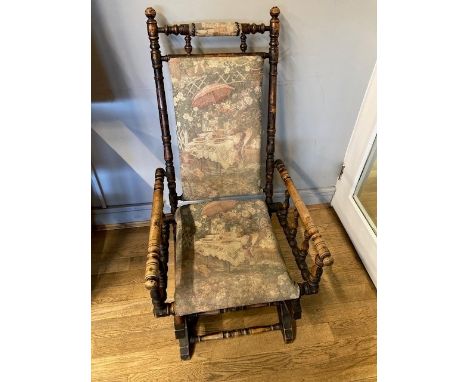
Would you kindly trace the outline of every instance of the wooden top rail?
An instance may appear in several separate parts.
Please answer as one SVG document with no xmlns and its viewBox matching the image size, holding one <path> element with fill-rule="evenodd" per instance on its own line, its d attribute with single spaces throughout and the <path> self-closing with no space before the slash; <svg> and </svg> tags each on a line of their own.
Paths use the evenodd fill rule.
<svg viewBox="0 0 468 382">
<path fill-rule="evenodd" d="M 319 262 L 318 266 L 327 266 L 333 264 L 333 259 L 324 240 L 323 239 L 308 210 L 301 198 L 282 160 L 276 159 L 275 165 L 290 195 L 299 214 L 300 219 L 304 225 L 306 233 L 312 240 L 318 252 L 318 259 L 315 260 Z"/>
<path fill-rule="evenodd" d="M 173 34 L 174 35 L 188 35 L 196 37 L 232 36 L 240 36 L 241 33 L 246 34 L 252 34 L 270 32 L 270 27 L 264 24 L 231 22 L 198 22 L 200 23 L 182 24 L 170 25 L 158 27 L 158 33 L 163 33 L 167 35 Z"/>
<path fill-rule="evenodd" d="M 153 196 L 153 200 L 150 224 L 150 228 L 146 266 L 145 277 L 145 286 L 148 290 L 158 286 L 159 266 L 159 260 L 160 256 L 162 232 L 163 218 L 163 197 L 164 181 L 165 171 L 161 168 L 157 168 L 155 175 L 155 182 Z"/>
<path fill-rule="evenodd" d="M 198 22 L 194 23 L 179 24 L 163 26 L 157 28 L 157 33 L 163 33 L 167 35 L 186 35 L 200 37 L 225 36 L 239 36 L 242 34 L 252 34 L 269 32 L 271 29 L 269 25 L 252 23 L 226 22 Z M 154 19 L 156 16 L 156 12 L 151 6 L 145 10 L 145 15 L 150 19 Z M 270 16 L 279 16 L 279 10 L 276 6 L 270 9 Z"/>
</svg>

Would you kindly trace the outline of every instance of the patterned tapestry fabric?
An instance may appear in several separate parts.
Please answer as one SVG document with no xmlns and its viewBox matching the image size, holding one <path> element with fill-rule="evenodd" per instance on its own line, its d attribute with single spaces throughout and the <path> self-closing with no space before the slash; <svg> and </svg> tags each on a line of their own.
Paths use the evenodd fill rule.
<svg viewBox="0 0 468 382">
<path fill-rule="evenodd" d="M 180 160 L 183 200 L 200 200 L 223 196 L 261 194 L 261 155 L 260 151 L 261 141 L 261 106 L 263 59 L 257 56 L 239 56 L 235 57 L 187 57 L 170 59 L 169 66 L 172 80 Z"/>
<path fill-rule="evenodd" d="M 194 25 L 194 32 L 192 28 L 192 33 L 195 33 L 195 36 L 201 37 L 218 36 L 236 36 L 240 34 L 240 27 L 239 23 L 235 22 L 211 22 L 213 23 L 205 22 L 192 24 Z"/>
<path fill-rule="evenodd" d="M 176 274 L 175 311 L 177 315 L 183 315 L 225 308 L 299 298 L 299 286 L 291 280 L 279 250 L 273 231 L 265 202 L 260 200 L 224 200 L 181 206 L 176 213 L 177 230 L 176 235 Z"/>
</svg>

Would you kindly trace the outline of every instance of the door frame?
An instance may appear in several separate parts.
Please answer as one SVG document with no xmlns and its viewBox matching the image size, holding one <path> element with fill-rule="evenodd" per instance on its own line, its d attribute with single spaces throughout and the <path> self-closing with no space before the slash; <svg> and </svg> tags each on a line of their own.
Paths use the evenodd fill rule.
<svg viewBox="0 0 468 382">
<path fill-rule="evenodd" d="M 375 65 L 367 88 L 345 156 L 341 175 L 336 184 L 336 191 L 332 199 L 331 203 L 346 230 L 364 265 L 375 286 L 377 286 L 377 237 L 360 208 L 353 197 L 357 185 L 377 136 L 377 105 L 376 76 L 377 66 Z"/>
</svg>

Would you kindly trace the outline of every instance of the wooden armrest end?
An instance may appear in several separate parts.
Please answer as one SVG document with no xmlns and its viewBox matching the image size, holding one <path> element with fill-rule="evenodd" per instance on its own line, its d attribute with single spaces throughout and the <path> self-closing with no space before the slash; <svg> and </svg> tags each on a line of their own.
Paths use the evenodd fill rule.
<svg viewBox="0 0 468 382">
<path fill-rule="evenodd" d="M 145 286 L 148 290 L 158 286 L 159 265 L 159 261 L 163 221 L 163 199 L 164 181 L 165 171 L 161 168 L 157 168 L 155 175 L 155 182 L 153 196 L 153 200 L 151 216 L 147 259 L 146 263 L 145 282 Z"/>
</svg>

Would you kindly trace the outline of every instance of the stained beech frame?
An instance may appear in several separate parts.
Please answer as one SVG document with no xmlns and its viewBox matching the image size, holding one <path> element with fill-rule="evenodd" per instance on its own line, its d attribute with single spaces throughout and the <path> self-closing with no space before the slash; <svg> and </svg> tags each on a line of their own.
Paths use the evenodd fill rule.
<svg viewBox="0 0 468 382">
<path fill-rule="evenodd" d="M 163 62 L 168 62 L 171 58 L 185 56 L 234 56 L 257 55 L 269 60 L 269 78 L 268 115 L 266 149 L 266 176 L 264 189 L 265 199 L 270 216 L 276 213 L 290 246 L 303 280 L 299 285 L 300 296 L 318 293 L 320 280 L 324 266 L 332 265 L 333 259 L 317 227 L 313 221 L 282 161 L 274 158 L 276 125 L 277 69 L 279 54 L 280 11 L 277 6 L 270 9 L 270 25 L 250 23 L 199 23 L 172 25 L 159 27 L 156 20 L 156 12 L 152 7 L 145 10 L 157 99 L 164 151 L 165 169 L 160 168 L 156 170 L 145 279 L 145 287 L 149 288 L 155 317 L 174 316 L 175 335 L 180 344 L 180 355 L 183 360 L 190 359 L 194 343 L 214 339 L 227 338 L 260 333 L 275 330 L 281 330 L 285 343 L 292 342 L 295 337 L 295 320 L 301 317 L 300 297 L 294 300 L 270 302 L 256 305 L 235 307 L 208 312 L 179 316 L 175 314 L 174 303 L 167 303 L 167 283 L 169 236 L 171 225 L 174 233 L 174 245 L 176 224 L 174 217 L 181 196 L 176 194 L 176 183 L 162 67 Z M 195 330 L 197 317 L 276 305 L 279 322 L 273 325 L 261 326 L 198 335 Z M 191 38 L 207 36 L 240 36 L 240 53 L 220 53 L 192 54 Z M 185 54 L 160 55 L 159 34 L 185 36 Z M 247 53 L 247 34 L 270 33 L 269 51 Z M 273 178 L 275 166 L 285 184 L 285 202 L 273 202 Z M 318 250 L 311 270 L 306 264 L 310 240 Z M 170 213 L 163 213 L 163 200 L 164 178 L 169 191 Z M 304 240 L 299 248 L 296 238 L 299 219 L 304 226 Z M 291 197 L 294 205 L 292 224 L 287 220 Z"/>
</svg>

